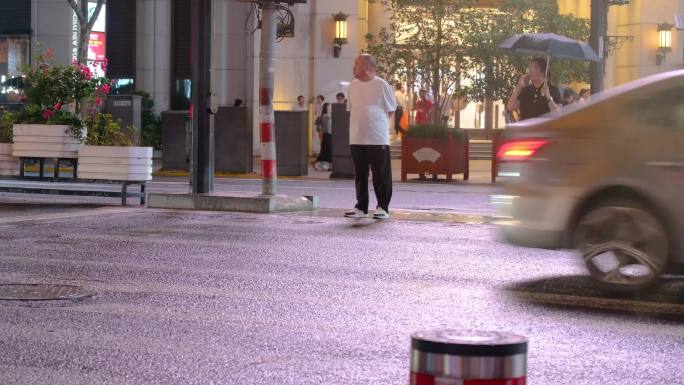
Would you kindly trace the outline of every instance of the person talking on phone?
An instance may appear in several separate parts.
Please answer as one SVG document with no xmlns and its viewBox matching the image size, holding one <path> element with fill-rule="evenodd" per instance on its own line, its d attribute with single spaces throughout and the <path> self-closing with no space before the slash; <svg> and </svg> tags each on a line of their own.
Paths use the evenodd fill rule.
<svg viewBox="0 0 684 385">
<path fill-rule="evenodd" d="M 550 112 L 560 110 L 560 105 L 562 101 L 559 89 L 555 86 L 550 84 L 548 80 L 544 78 L 547 71 L 547 60 L 538 57 L 531 60 L 527 68 L 527 72 L 519 81 L 508 101 L 507 106 L 507 111 L 511 112 L 515 110 L 519 111 L 519 120 L 523 120 L 537 117 Z"/>
</svg>

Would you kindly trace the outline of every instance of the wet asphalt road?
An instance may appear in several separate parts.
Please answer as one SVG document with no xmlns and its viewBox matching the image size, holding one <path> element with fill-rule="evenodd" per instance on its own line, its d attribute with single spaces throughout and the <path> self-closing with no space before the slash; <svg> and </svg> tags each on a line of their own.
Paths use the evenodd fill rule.
<svg viewBox="0 0 684 385">
<path fill-rule="evenodd" d="M 352 221 L 337 217 L 337 211 L 323 210 L 317 214 L 265 215 L 154 210 L 136 208 L 73 206 L 66 202 L 36 206 L 34 198 L 0 195 L 0 283 L 57 283 L 88 286 L 98 292 L 96 297 L 82 301 L 49 303 L 0 301 L 0 384 L 407 384 L 410 333 L 422 329 L 447 327 L 513 331 L 530 337 L 529 384 L 684 384 L 684 321 L 682 317 L 535 304 L 512 297 L 505 287 L 523 281 L 584 273 L 571 252 L 523 249 L 497 243 L 491 225 L 453 221 L 429 221 L 409 215 L 386 222 Z M 434 195 L 401 193 L 396 206 L 425 211 L 436 205 Z M 474 213 L 488 210 L 487 195 L 466 190 L 453 192 Z M 444 209 L 456 205 L 446 201 Z"/>
</svg>

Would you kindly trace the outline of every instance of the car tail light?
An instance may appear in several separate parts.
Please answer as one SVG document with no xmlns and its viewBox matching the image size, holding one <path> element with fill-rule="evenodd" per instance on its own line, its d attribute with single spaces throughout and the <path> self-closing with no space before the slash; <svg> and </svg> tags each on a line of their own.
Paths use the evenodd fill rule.
<svg viewBox="0 0 684 385">
<path fill-rule="evenodd" d="M 531 158 L 544 146 L 550 142 L 544 139 L 525 139 L 523 140 L 516 140 L 503 143 L 499 148 L 497 152 L 497 157 L 498 161 L 503 162 L 525 161 Z"/>
</svg>

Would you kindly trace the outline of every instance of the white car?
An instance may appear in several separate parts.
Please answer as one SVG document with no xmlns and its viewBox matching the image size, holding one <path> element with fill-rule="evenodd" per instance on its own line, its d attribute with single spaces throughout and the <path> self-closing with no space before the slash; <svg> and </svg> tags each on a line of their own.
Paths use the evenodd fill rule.
<svg viewBox="0 0 684 385">
<path fill-rule="evenodd" d="M 653 285 L 664 272 L 682 272 L 684 261 L 682 234 L 684 227 L 684 71 L 679 70 L 650 77 L 614 89 L 592 99 L 588 104 L 569 107 L 560 112 L 513 124 L 505 130 L 497 152 L 498 177 L 502 184 L 502 193 L 492 198 L 499 220 L 497 224 L 503 238 L 512 244 L 543 248 L 576 248 L 580 250 L 591 275 L 611 289 L 633 290 Z"/>
</svg>

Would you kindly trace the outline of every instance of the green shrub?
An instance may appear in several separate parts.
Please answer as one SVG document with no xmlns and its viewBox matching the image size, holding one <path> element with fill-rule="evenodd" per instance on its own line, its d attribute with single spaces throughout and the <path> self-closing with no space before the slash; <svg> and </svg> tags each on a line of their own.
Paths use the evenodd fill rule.
<svg viewBox="0 0 684 385">
<path fill-rule="evenodd" d="M 13 139 L 13 125 L 16 119 L 15 113 L 13 112 L 5 111 L 0 118 L 0 143 L 11 143 Z"/>
<path fill-rule="evenodd" d="M 37 44 L 36 53 L 31 65 L 25 65 L 22 69 L 25 75 L 26 86 L 23 90 L 23 109 L 11 115 L 13 119 L 12 123 L 29 124 L 70 125 L 75 138 L 81 140 L 84 125 L 83 108 L 87 103 L 93 103 L 98 106 L 102 104 L 110 89 L 110 81 L 104 77 L 100 77 L 94 74 L 89 67 L 76 63 L 69 65 L 54 65 L 52 50 L 44 51 L 41 46 Z M 7 128 L 10 117 L 7 117 L 7 121 L 3 120 L 0 136 L 2 141 L 6 141 L 9 135 L 11 139 L 11 128 Z M 102 71 L 106 69 L 106 61 L 101 64 Z"/>
<path fill-rule="evenodd" d="M 120 120 L 116 120 L 109 114 L 98 113 L 92 118 L 87 121 L 87 133 L 85 141 L 85 144 L 96 146 L 131 146 L 133 141 L 130 133 L 127 133 L 122 130 Z M 129 128 L 129 130 L 134 130 L 134 128 Z"/>
<path fill-rule="evenodd" d="M 410 138 L 442 139 L 448 138 L 450 134 L 454 137 L 465 141 L 467 134 L 464 130 L 450 127 L 443 124 L 425 124 L 421 125 L 411 126 L 406 135 Z"/>
<path fill-rule="evenodd" d="M 154 113 L 154 101 L 148 92 L 140 91 L 136 91 L 132 94 L 141 96 L 142 117 L 141 118 L 141 137 L 143 146 L 149 146 L 157 149 L 161 148 L 161 120 L 159 116 Z"/>
</svg>

